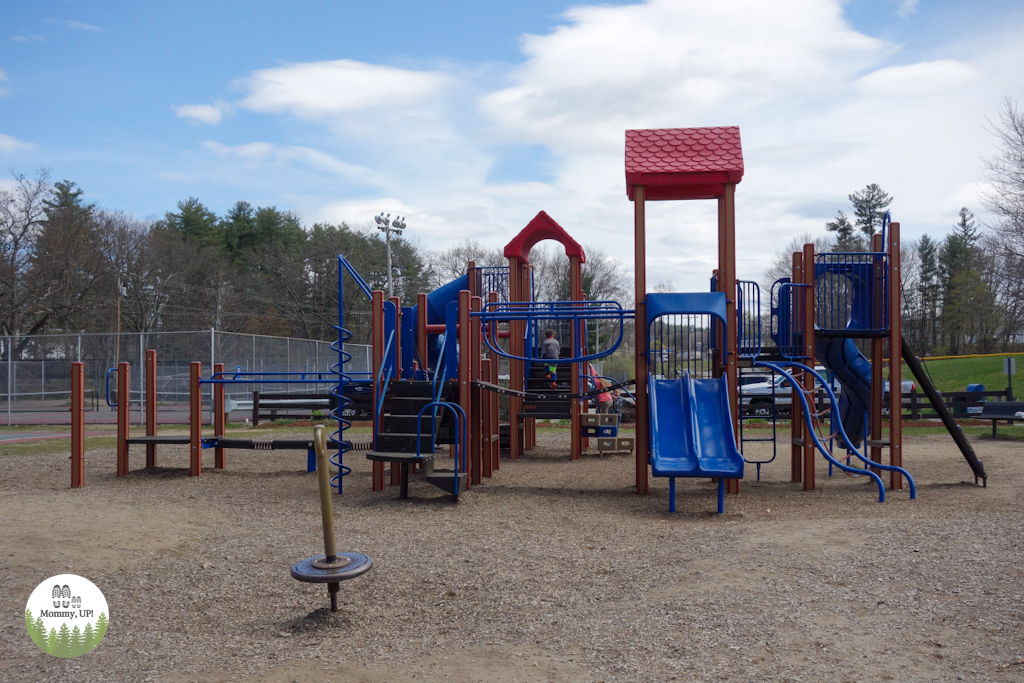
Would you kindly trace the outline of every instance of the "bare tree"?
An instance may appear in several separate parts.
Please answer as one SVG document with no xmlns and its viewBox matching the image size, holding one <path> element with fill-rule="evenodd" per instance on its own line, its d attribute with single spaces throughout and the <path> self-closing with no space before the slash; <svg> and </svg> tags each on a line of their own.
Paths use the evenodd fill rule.
<svg viewBox="0 0 1024 683">
<path fill-rule="evenodd" d="M 989 123 L 999 149 L 996 155 L 985 160 L 985 165 L 988 171 L 987 179 L 992 189 L 983 196 L 984 205 L 999 217 L 999 222 L 993 227 L 1003 239 L 1002 249 L 1019 257 L 1024 257 L 1024 113 L 1015 101 L 1007 96 L 1000 107 L 998 122 Z"/>
</svg>

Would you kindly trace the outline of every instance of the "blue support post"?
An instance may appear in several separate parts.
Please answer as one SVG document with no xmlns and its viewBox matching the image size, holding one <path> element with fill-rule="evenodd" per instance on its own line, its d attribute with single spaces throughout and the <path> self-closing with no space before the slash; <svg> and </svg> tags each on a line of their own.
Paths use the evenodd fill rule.
<svg viewBox="0 0 1024 683">
<path fill-rule="evenodd" d="M 718 478 L 718 513 L 720 514 L 724 513 L 724 494 L 725 478 Z"/>
<path fill-rule="evenodd" d="M 669 512 L 673 514 L 676 510 L 676 500 L 675 477 L 669 477 Z"/>
<path fill-rule="evenodd" d="M 316 460 L 315 449 L 307 449 L 307 473 L 316 472 Z"/>
</svg>

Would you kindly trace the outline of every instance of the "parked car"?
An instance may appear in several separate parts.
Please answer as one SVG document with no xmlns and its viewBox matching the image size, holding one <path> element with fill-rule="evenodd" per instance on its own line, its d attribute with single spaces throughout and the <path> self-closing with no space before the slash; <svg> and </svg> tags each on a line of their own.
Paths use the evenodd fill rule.
<svg viewBox="0 0 1024 683">
<path fill-rule="evenodd" d="M 792 398 L 792 390 L 784 376 L 780 375 L 775 375 L 767 380 L 758 383 L 746 384 L 741 383 L 740 393 L 741 399 L 741 406 L 745 413 L 757 416 L 770 416 L 772 412 L 773 401 L 779 417 L 788 416 L 791 410 Z M 827 402 L 827 394 L 819 384 L 817 394 L 817 402 Z M 833 389 L 838 399 L 841 389 L 837 382 Z M 824 367 L 819 366 L 814 369 L 824 376 L 826 372 Z"/>
</svg>

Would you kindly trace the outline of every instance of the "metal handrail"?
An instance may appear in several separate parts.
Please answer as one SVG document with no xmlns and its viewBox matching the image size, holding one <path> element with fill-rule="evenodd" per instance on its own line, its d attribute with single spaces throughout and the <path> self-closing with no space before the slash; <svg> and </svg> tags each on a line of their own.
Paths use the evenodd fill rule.
<svg viewBox="0 0 1024 683">
<path fill-rule="evenodd" d="M 390 360 L 391 356 L 391 351 L 395 338 L 395 331 L 392 331 L 389 335 L 386 343 L 381 366 L 376 377 L 374 387 L 380 387 L 383 379 L 385 370 L 388 370 L 386 383 L 380 388 L 380 394 L 378 398 L 378 404 L 375 411 L 375 416 L 379 419 L 382 410 L 383 404 L 391 378 L 391 372 L 393 369 L 393 364 Z"/>
<path fill-rule="evenodd" d="M 367 298 L 372 300 L 372 291 L 364 279 L 345 257 L 338 254 L 339 269 L 343 268 L 354 280 L 359 288 L 363 291 Z M 339 278 L 342 276 L 339 270 Z M 342 304 L 339 301 L 339 306 Z"/>
<path fill-rule="evenodd" d="M 617 339 L 608 349 L 588 355 L 554 359 L 542 359 L 551 364 L 563 364 L 587 362 L 608 356 L 615 352 L 621 345 L 624 333 L 624 321 L 635 316 L 635 312 L 631 310 L 623 310 L 620 303 L 613 301 L 596 301 L 592 302 L 568 301 L 559 302 L 503 302 L 488 303 L 481 311 L 470 314 L 484 322 L 489 321 L 493 322 L 519 320 L 529 323 L 541 320 L 571 320 L 574 324 L 591 319 L 618 319 L 620 324 Z M 493 342 L 489 335 L 482 335 L 489 350 L 499 356 L 528 363 L 542 360 L 532 357 L 515 355 L 503 350 Z"/>
<path fill-rule="evenodd" d="M 455 403 L 440 401 L 433 401 L 421 407 L 417 416 L 416 457 L 421 459 L 422 423 L 422 417 L 427 409 L 433 409 L 435 419 L 437 407 L 451 409 L 456 416 L 456 447 L 453 489 L 453 494 L 457 500 L 459 491 L 458 478 L 459 474 L 466 471 L 466 457 L 464 445 L 468 436 L 465 430 L 467 425 L 466 416 L 462 407 Z"/>
<path fill-rule="evenodd" d="M 885 487 L 880 477 L 869 469 L 854 468 L 844 464 L 833 456 L 820 440 L 810 421 L 812 413 L 803 389 L 792 375 L 784 370 L 779 364 L 760 361 L 755 361 L 753 365 L 770 369 L 781 374 L 795 391 L 801 401 L 805 417 L 808 423 L 808 430 L 816 447 L 831 464 L 838 467 L 845 472 L 869 475 L 874 479 L 879 489 L 879 502 L 885 502 Z M 835 424 L 847 450 L 859 459 L 868 467 L 898 472 L 907 478 L 909 486 L 911 499 L 916 499 L 916 488 L 914 480 L 908 471 L 898 466 L 887 465 L 873 461 L 861 454 L 849 439 L 841 420 L 835 420 Z M 784 365 L 795 367 L 811 373 L 822 385 L 829 397 L 831 404 L 832 415 L 838 415 L 838 400 L 825 378 L 812 368 L 801 363 L 788 361 Z"/>
</svg>

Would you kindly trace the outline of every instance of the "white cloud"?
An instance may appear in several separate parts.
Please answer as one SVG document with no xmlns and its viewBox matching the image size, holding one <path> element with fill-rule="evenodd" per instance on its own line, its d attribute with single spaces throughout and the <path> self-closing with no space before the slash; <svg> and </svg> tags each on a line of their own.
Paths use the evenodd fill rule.
<svg viewBox="0 0 1024 683">
<path fill-rule="evenodd" d="M 788 97 L 800 98 L 812 91 L 829 92 L 840 81 L 879 61 L 892 46 L 855 31 L 843 19 L 840 3 L 817 0 L 794 0 L 786 4 L 728 0 L 713 3 L 654 0 L 645 4 L 622 7 L 579 7 L 565 13 L 569 24 L 546 35 L 529 35 L 522 40 L 527 61 L 513 72 L 511 86 L 485 96 L 480 103 L 484 113 L 521 141 L 582 149 L 596 143 L 621 144 L 621 128 L 734 123 L 716 118 L 718 109 L 725 106 L 735 114 Z"/>
<path fill-rule="evenodd" d="M 15 35 L 10 39 L 14 42 L 28 42 L 29 38 L 25 36 L 19 35 Z"/>
<path fill-rule="evenodd" d="M 64 22 L 65 27 L 71 30 L 74 30 L 90 32 L 99 32 L 104 30 L 101 27 L 83 22 L 72 20 L 68 20 Z"/>
<path fill-rule="evenodd" d="M 919 0 L 899 0 L 899 6 L 897 10 L 898 15 L 903 18 L 908 18 L 917 12 Z"/>
<path fill-rule="evenodd" d="M 218 157 L 236 159 L 249 164 L 264 165 L 285 164 L 295 162 L 307 167 L 344 177 L 357 178 L 364 182 L 383 182 L 381 175 L 370 169 L 342 161 L 325 152 L 308 147 L 293 145 L 282 146 L 264 142 L 255 142 L 234 146 L 229 146 L 213 141 L 204 141 L 201 146 Z"/>
<path fill-rule="evenodd" d="M 344 60 L 295 64 L 261 70 L 237 83 L 250 93 L 239 103 L 243 108 L 266 113 L 288 113 L 304 119 L 314 119 L 345 113 L 382 107 L 407 107 L 439 95 L 453 80 L 447 73 L 433 71 L 417 71 Z"/>
<path fill-rule="evenodd" d="M 523 62 L 499 74 L 491 65 L 454 73 L 408 70 L 344 60 L 291 65 L 258 71 L 238 82 L 244 93 L 237 107 L 314 122 L 293 122 L 284 140 L 230 146 L 208 141 L 187 168 L 190 178 L 217 178 L 267 197 L 287 198 L 309 220 L 364 222 L 382 210 L 409 216 L 410 232 L 431 249 L 468 237 L 501 246 L 543 208 L 581 242 L 601 247 L 630 267 L 632 258 L 632 205 L 624 196 L 623 129 L 661 126 L 740 125 L 747 171 L 736 195 L 739 275 L 756 280 L 779 247 L 802 232 L 822 234 L 824 222 L 847 204 L 846 195 L 875 181 L 896 197 L 893 208 L 907 238 L 947 229 L 960 205 L 977 206 L 970 193 L 983 173 L 980 158 L 992 152 L 984 124 L 1004 94 L 1020 90 L 1018 63 L 1024 63 L 1020 25 L 970 34 L 910 59 L 898 46 L 856 31 L 843 16 L 844 0 L 720 0 L 652 0 L 627 7 L 593 6 L 569 10 L 562 25 L 547 34 L 523 37 Z M 683 290 L 704 290 L 715 256 L 715 202 L 654 202 L 648 209 L 648 281 L 671 280 Z M 544 173 L 526 182 L 493 182 L 488 176 L 503 146 L 535 145 L 544 152 Z"/>
<path fill-rule="evenodd" d="M 17 139 L 17 138 L 4 134 L 0 134 L 0 153 L 14 153 L 20 151 L 31 151 L 35 149 L 35 145 Z"/>
<path fill-rule="evenodd" d="M 224 116 L 230 109 L 228 104 L 219 99 L 212 104 L 172 105 L 172 108 L 178 117 L 188 119 L 194 124 L 219 125 L 222 121 Z"/>
<path fill-rule="evenodd" d="M 6 73 L 3 69 L 0 69 L 0 81 L 4 82 L 8 82 L 10 80 L 9 79 Z"/>
<path fill-rule="evenodd" d="M 874 95 L 893 96 L 906 96 L 930 94 L 960 87 L 976 80 L 980 75 L 979 70 L 965 63 L 950 59 L 900 66 L 892 66 L 879 69 L 856 80 L 855 85 L 863 91 Z"/>
</svg>

